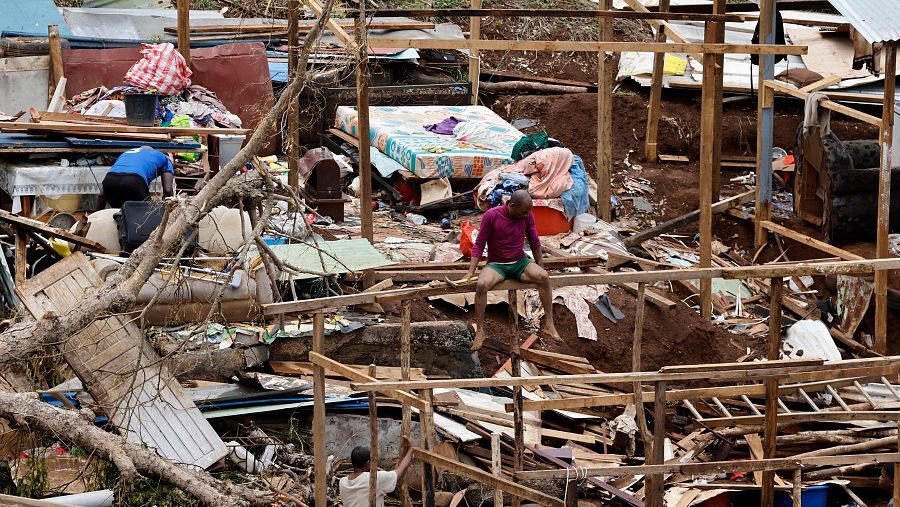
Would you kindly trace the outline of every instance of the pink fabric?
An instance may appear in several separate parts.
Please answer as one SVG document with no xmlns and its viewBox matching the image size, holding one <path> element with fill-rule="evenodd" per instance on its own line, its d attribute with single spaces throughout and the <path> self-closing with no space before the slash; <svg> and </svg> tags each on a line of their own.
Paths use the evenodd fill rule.
<svg viewBox="0 0 900 507">
<path fill-rule="evenodd" d="M 513 167 L 524 166 L 524 171 L 514 171 L 532 175 L 528 190 L 532 197 L 542 199 L 558 197 L 573 185 L 573 180 L 569 172 L 573 163 L 573 154 L 568 148 L 555 147 L 538 151 L 516 163 Z"/>
<path fill-rule="evenodd" d="M 178 94 L 191 85 L 191 78 L 192 72 L 187 66 L 184 58 L 171 43 L 162 43 L 160 44 L 142 44 L 141 53 L 144 57 L 132 66 L 125 75 L 124 82 L 129 85 L 148 90 L 155 90 L 163 95 L 171 95 Z"/>
<path fill-rule="evenodd" d="M 526 237 L 532 250 L 540 251 L 541 243 L 537 230 L 533 213 L 529 213 L 527 218 L 515 220 L 508 215 L 507 206 L 503 205 L 490 209 L 483 215 L 481 223 L 472 252 L 472 258 L 482 258 L 485 246 L 489 247 L 487 262 L 514 262 L 526 257 L 523 248 Z"/>
</svg>

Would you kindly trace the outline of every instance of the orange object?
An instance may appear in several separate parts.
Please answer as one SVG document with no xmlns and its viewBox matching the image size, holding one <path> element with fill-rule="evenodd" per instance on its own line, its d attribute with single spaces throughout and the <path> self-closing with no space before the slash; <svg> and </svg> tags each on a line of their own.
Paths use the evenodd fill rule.
<svg viewBox="0 0 900 507">
<path fill-rule="evenodd" d="M 462 254 L 467 257 L 471 257 L 471 253 L 477 236 L 478 229 L 468 221 L 463 221 L 461 224 L 461 230 L 460 243 L 459 247 Z"/>
<path fill-rule="evenodd" d="M 532 210 L 535 220 L 537 231 L 540 236 L 550 236 L 571 231 L 571 221 L 567 220 L 565 216 L 562 212 L 552 208 L 544 206 L 534 206 Z"/>
</svg>

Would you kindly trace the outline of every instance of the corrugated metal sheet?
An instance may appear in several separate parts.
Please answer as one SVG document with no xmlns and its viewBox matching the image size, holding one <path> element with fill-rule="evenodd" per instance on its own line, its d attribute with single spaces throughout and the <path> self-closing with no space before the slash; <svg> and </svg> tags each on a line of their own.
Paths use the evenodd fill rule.
<svg viewBox="0 0 900 507">
<path fill-rule="evenodd" d="M 394 264 L 387 259 L 365 239 L 357 239 L 330 241 L 319 241 L 318 246 L 321 251 L 321 258 L 319 251 L 312 246 L 303 243 L 287 245 L 276 245 L 271 247 L 276 256 L 283 261 L 299 268 L 322 273 L 335 274 L 361 271 Z M 301 274 L 285 273 L 282 278 L 289 279 L 317 278 L 316 274 Z"/>
<path fill-rule="evenodd" d="M 873 43 L 900 40 L 900 9 L 897 9 L 897 0 L 828 0 L 835 7 L 868 42 Z"/>
<path fill-rule="evenodd" d="M 68 37 L 72 35 L 68 26 L 52 0 L 0 0 L 0 35 L 4 32 L 24 33 L 40 37 L 47 37 L 48 31 L 48 25 L 57 25 L 61 36 Z"/>
</svg>

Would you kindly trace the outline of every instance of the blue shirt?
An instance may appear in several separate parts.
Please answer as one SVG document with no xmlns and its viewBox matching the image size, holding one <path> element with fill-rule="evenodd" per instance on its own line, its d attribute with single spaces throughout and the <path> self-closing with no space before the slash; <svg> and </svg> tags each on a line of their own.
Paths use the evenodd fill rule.
<svg viewBox="0 0 900 507">
<path fill-rule="evenodd" d="M 149 187 L 150 183 L 155 179 L 165 173 L 174 174 L 174 170 L 171 160 L 164 154 L 151 148 L 134 148 L 121 154 L 109 171 L 109 173 L 118 174 L 134 174 L 143 177 Z"/>
</svg>

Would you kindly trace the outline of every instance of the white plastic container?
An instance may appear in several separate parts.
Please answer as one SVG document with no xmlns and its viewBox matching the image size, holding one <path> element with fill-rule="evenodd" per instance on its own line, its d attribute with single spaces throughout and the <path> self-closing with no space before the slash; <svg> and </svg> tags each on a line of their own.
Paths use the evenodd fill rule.
<svg viewBox="0 0 900 507">
<path fill-rule="evenodd" d="M 579 215 L 574 218 L 573 223 L 573 232 L 578 233 L 591 229 L 596 222 L 597 222 L 597 218 L 593 215 L 588 213 L 584 213 Z"/>
<path fill-rule="evenodd" d="M 245 139 L 245 135 L 237 135 L 215 134 L 219 141 L 219 168 L 220 170 L 226 166 L 237 154 L 240 150 Z"/>
</svg>

